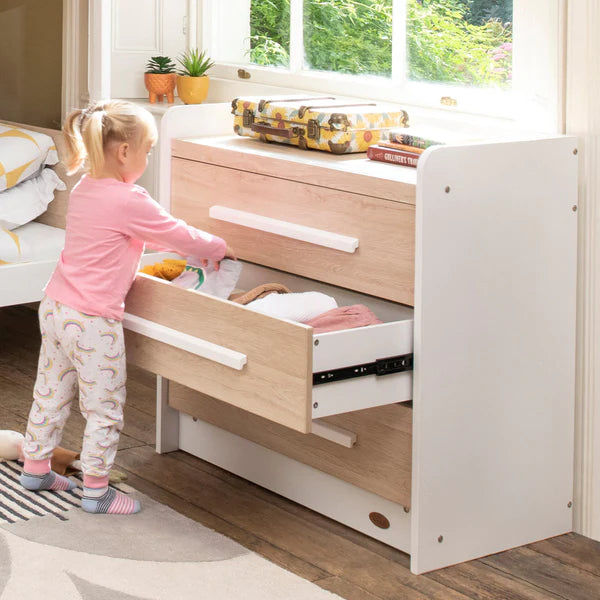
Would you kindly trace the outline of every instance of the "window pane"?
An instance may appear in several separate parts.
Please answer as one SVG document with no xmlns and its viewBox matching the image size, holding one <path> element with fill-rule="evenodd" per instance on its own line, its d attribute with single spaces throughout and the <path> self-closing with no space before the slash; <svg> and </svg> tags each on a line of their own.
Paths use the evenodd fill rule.
<svg viewBox="0 0 600 600">
<path fill-rule="evenodd" d="M 251 4 L 250 25 L 250 62 L 258 65 L 279 66 L 289 66 L 290 32 L 290 0 L 252 0 Z"/>
<path fill-rule="evenodd" d="M 408 77 L 413 80 L 474 85 L 480 87 L 491 87 L 508 88 L 511 84 L 512 62 L 512 34 L 513 0 L 407 0 L 407 47 Z"/>
<path fill-rule="evenodd" d="M 391 76 L 392 46 L 392 0 L 304 0 L 304 46 L 306 67 L 318 70 L 354 74 Z"/>
</svg>

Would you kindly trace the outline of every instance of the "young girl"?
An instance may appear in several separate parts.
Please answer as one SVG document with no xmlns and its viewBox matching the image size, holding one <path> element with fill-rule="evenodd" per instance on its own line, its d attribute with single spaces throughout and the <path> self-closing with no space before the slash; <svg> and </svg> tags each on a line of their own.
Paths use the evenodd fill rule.
<svg viewBox="0 0 600 600">
<path fill-rule="evenodd" d="M 74 482 L 51 471 L 50 461 L 54 448 L 59 444 L 71 405 L 78 392 L 81 411 L 87 421 L 81 453 L 84 486 L 82 508 L 91 513 L 131 514 L 140 511 L 139 503 L 108 486 L 108 475 L 114 461 L 123 420 L 123 407 L 125 402 L 126 362 L 122 323 L 125 298 L 134 279 L 145 244 L 160 249 L 169 248 L 183 255 L 217 262 L 225 257 L 236 258 L 223 239 L 198 230 L 171 216 L 154 201 L 144 189 L 134 184 L 147 167 L 147 156 L 157 137 L 154 119 L 148 111 L 124 101 L 105 101 L 72 113 L 67 119 L 64 129 L 69 154 L 67 164 L 69 172 L 74 172 L 87 160 L 89 171 L 72 190 L 67 214 L 65 246 L 39 308 L 42 341 L 36 382 L 23 450 L 24 466 L 20 483 L 29 490 L 63 490 L 75 488 Z"/>
</svg>

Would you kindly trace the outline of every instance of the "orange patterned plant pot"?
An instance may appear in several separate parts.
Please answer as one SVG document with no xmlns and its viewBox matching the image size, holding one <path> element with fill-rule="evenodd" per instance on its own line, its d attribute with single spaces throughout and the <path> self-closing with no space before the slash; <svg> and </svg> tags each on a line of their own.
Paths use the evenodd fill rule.
<svg viewBox="0 0 600 600">
<path fill-rule="evenodd" d="M 179 97 L 186 104 L 195 104 L 202 103 L 206 98 L 208 93 L 210 80 L 208 76 L 193 77 L 177 75 L 177 89 Z"/>
<path fill-rule="evenodd" d="M 160 102 L 164 101 L 162 97 L 166 95 L 168 103 L 174 103 L 174 91 L 177 80 L 177 75 L 174 73 L 163 74 L 153 73 L 144 73 L 144 80 L 145 86 L 149 93 L 149 99 L 150 103 Z"/>
</svg>

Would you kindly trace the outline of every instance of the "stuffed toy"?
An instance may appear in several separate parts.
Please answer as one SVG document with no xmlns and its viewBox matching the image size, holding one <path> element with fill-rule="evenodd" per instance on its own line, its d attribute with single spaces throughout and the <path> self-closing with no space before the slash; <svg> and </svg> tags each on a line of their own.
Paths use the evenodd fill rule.
<svg viewBox="0 0 600 600">
<path fill-rule="evenodd" d="M 0 459 L 11 460 L 18 460 L 23 461 L 22 447 L 24 440 L 24 436 L 16 431 L 6 430 L 0 430 Z M 78 470 L 77 466 L 79 457 L 79 454 L 73 451 L 58 447 L 54 451 L 51 461 L 51 468 L 58 474 L 65 475 L 68 470 L 74 471 Z"/>
<path fill-rule="evenodd" d="M 167 258 L 161 262 L 146 266 L 141 269 L 140 272 L 159 278 L 171 281 L 181 275 L 186 267 L 187 261 L 183 259 L 171 259 Z"/>
<path fill-rule="evenodd" d="M 0 459 L 4 459 L 13 461 L 18 459 L 22 459 L 21 447 L 25 437 L 22 434 L 15 431 L 5 430 L 0 430 Z"/>
<path fill-rule="evenodd" d="M 6 430 L 0 430 L 0 460 L 16 460 L 23 461 L 22 447 L 24 440 L 24 436 L 16 431 Z M 81 470 L 80 455 L 73 451 L 59 447 L 54 450 L 51 460 L 51 466 L 52 470 L 61 475 L 68 475 Z M 109 475 L 109 479 L 111 483 L 117 483 L 127 479 L 126 473 L 113 469 Z"/>
</svg>

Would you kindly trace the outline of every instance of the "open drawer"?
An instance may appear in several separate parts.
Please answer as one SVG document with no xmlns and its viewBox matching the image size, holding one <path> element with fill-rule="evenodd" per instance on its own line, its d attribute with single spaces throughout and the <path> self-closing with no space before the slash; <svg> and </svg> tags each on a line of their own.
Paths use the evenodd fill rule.
<svg viewBox="0 0 600 600">
<path fill-rule="evenodd" d="M 191 290 L 184 290 L 164 281 L 139 273 L 126 300 L 125 326 L 128 361 L 212 397 L 303 433 L 311 432 L 313 419 L 412 399 L 412 381 L 411 358 L 413 340 L 411 308 L 245 262 L 238 286 L 243 289 L 251 289 L 263 283 L 279 282 L 296 292 L 312 290 L 326 293 L 336 298 L 339 306 L 362 303 L 368 306 L 384 323 L 365 327 L 313 335 L 313 329 L 307 325 L 263 315 L 244 306 Z M 375 369 L 381 374 L 367 374 Z"/>
</svg>

